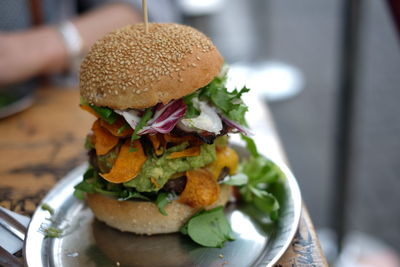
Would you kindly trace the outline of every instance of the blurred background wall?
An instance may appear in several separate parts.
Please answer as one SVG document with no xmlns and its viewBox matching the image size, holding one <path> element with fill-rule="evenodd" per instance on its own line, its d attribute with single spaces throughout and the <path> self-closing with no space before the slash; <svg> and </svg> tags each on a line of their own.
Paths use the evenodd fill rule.
<svg viewBox="0 0 400 267">
<path fill-rule="evenodd" d="M 304 199 L 310 211 L 313 220 L 317 228 L 330 227 L 332 186 L 335 179 L 332 174 L 335 108 L 338 83 L 340 23 L 343 19 L 340 12 L 341 1 L 304 0 L 300 1 L 284 0 L 229 0 L 224 2 L 223 6 L 202 14 L 192 14 L 186 17 L 185 22 L 193 25 L 210 35 L 229 64 L 242 61 L 278 60 L 296 67 L 303 73 L 305 80 L 304 89 L 296 96 L 283 101 L 269 103 L 292 168 L 299 181 Z M 399 40 L 384 1 L 364 0 L 358 85 L 359 95 L 356 102 L 356 114 L 354 143 L 355 157 L 352 163 L 352 178 L 348 208 L 350 229 L 366 232 L 385 241 L 400 252 L 400 104 L 400 65 Z"/>
</svg>

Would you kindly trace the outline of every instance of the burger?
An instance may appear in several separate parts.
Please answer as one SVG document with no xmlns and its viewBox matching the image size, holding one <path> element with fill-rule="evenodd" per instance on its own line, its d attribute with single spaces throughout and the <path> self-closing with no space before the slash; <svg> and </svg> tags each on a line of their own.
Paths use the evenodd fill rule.
<svg viewBox="0 0 400 267">
<path fill-rule="evenodd" d="M 131 25 L 110 33 L 95 43 L 81 64 L 80 79 L 81 108 L 97 116 L 85 143 L 89 158 L 89 167 L 81 183 L 76 186 L 75 195 L 85 199 L 97 219 L 118 230 L 148 235 L 177 232 L 196 212 L 227 204 L 231 194 L 231 187 L 223 183 L 224 178 L 237 173 L 238 155 L 228 144 L 227 134 L 246 131 L 244 115 L 247 110 L 240 97 L 247 89 L 229 91 L 225 88 L 226 74 L 223 58 L 208 37 L 191 27 L 182 25 L 149 23 L 147 33 L 144 24 Z"/>
</svg>

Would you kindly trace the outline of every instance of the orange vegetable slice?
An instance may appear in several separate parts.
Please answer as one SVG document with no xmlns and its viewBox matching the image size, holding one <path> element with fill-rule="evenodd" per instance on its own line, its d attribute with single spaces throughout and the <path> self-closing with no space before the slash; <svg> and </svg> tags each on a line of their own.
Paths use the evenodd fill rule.
<svg viewBox="0 0 400 267">
<path fill-rule="evenodd" d="M 99 118 L 99 116 L 90 106 L 86 105 L 83 105 L 81 104 L 79 105 L 81 109 L 86 111 L 90 113 L 96 117 Z"/>
<path fill-rule="evenodd" d="M 151 143 L 152 143 L 153 149 L 156 155 L 158 156 L 164 153 L 165 148 L 164 143 L 165 143 L 162 137 L 162 135 L 156 134 L 154 135 L 148 135 L 148 137 Z"/>
<path fill-rule="evenodd" d="M 155 188 L 159 189 L 162 187 L 160 185 L 155 178 L 151 177 L 150 180 L 150 181 L 155 187 Z"/>
<path fill-rule="evenodd" d="M 107 153 L 118 144 L 119 140 L 119 139 L 107 131 L 105 128 L 101 127 L 100 120 L 102 119 L 97 119 L 94 123 L 92 127 L 92 130 L 94 133 L 92 140 L 92 141 L 95 146 L 96 154 L 99 155 L 103 155 Z"/>
<path fill-rule="evenodd" d="M 181 151 L 174 152 L 167 156 L 166 158 L 169 159 L 173 159 L 183 157 L 199 156 L 201 151 L 201 150 L 200 146 L 194 146 Z"/>
<path fill-rule="evenodd" d="M 122 146 L 119 153 L 114 165 L 109 173 L 104 174 L 100 174 L 104 179 L 110 182 L 115 183 L 121 183 L 126 182 L 136 177 L 139 173 L 143 165 L 147 159 L 145 155 L 141 144 L 139 140 L 134 141 L 133 143 L 128 139 Z"/>
<path fill-rule="evenodd" d="M 112 124 L 107 123 L 107 122 L 103 120 L 102 119 L 100 123 L 102 127 L 107 129 L 109 132 L 115 136 L 120 137 L 125 137 L 132 134 L 133 132 L 133 130 L 126 122 L 123 117 L 118 117 L 116 121 Z M 123 129 L 121 132 L 120 129 Z"/>
<path fill-rule="evenodd" d="M 235 150 L 227 146 L 226 147 L 222 147 L 216 150 L 216 160 L 206 166 L 206 169 L 211 172 L 211 173 L 216 180 L 219 176 L 223 168 L 226 167 L 229 169 L 229 174 L 232 175 L 236 173 L 239 161 L 239 158 Z"/>
<path fill-rule="evenodd" d="M 194 208 L 199 208 L 208 206 L 212 204 L 218 200 L 220 192 L 220 188 L 216 180 L 215 180 L 210 172 L 204 169 L 195 169 L 195 170 L 186 171 L 187 181 L 184 191 L 180 194 L 179 202 L 184 203 Z"/>
</svg>

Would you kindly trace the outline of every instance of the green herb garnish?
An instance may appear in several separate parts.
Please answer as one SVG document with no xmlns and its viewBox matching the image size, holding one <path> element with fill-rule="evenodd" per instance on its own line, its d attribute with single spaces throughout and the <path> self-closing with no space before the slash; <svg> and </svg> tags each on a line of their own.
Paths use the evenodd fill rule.
<svg viewBox="0 0 400 267">
<path fill-rule="evenodd" d="M 47 204 L 45 203 L 41 205 L 41 209 L 49 212 L 51 214 L 49 215 L 54 215 L 54 209 L 50 206 Z"/>
<path fill-rule="evenodd" d="M 64 230 L 59 228 L 57 228 L 46 223 L 42 223 L 39 229 L 40 232 L 44 234 L 45 238 L 58 238 L 62 236 Z M 54 210 L 51 206 L 45 203 L 44 202 L 41 206 L 41 209 L 49 212 L 51 216 L 50 218 L 47 218 L 45 219 L 53 223 L 56 223 L 56 220 L 54 218 L 55 211 Z"/>
<path fill-rule="evenodd" d="M 248 176 L 242 173 L 238 173 L 234 175 L 228 177 L 228 179 L 223 181 L 224 184 L 227 184 L 233 186 L 240 186 L 244 185 L 248 183 Z"/>
<path fill-rule="evenodd" d="M 111 109 L 106 107 L 100 107 L 92 105 L 89 104 L 89 105 L 101 118 L 107 122 L 107 123 L 112 124 L 116 121 L 118 115 Z"/>
<path fill-rule="evenodd" d="M 241 139 L 245 141 L 247 150 L 249 151 L 252 157 L 257 158 L 261 155 L 259 153 L 258 151 L 255 143 L 253 139 L 243 134 L 241 134 Z"/>
<path fill-rule="evenodd" d="M 193 93 L 184 97 L 183 98 L 184 103 L 185 103 L 187 108 L 185 114 L 185 118 L 194 118 L 200 115 L 200 111 L 194 106 L 193 101 L 194 98 L 198 97 L 199 93 L 199 91 L 197 91 Z"/>
<path fill-rule="evenodd" d="M 225 216 L 222 205 L 218 207 L 210 210 L 205 211 L 201 211 L 195 215 L 182 227 L 181 232 L 187 235 L 195 242 L 203 246 L 208 247 L 222 247 L 226 241 L 230 241 L 234 240 L 233 232 L 228 221 Z"/>
<path fill-rule="evenodd" d="M 123 201 L 134 198 L 148 201 L 150 200 L 149 198 L 143 195 L 138 192 L 131 190 L 125 189 L 127 190 L 120 191 L 120 193 L 118 195 L 118 199 L 119 201 Z"/>
<path fill-rule="evenodd" d="M 87 137 L 86 135 L 84 146 L 86 150 L 90 150 L 95 148 L 95 146 L 92 142 L 92 138 L 88 135 Z"/>
<path fill-rule="evenodd" d="M 222 76 L 218 76 L 213 79 L 209 84 L 195 92 L 191 94 L 184 97 L 183 100 L 185 102 L 187 109 L 185 114 L 185 118 L 192 118 L 196 117 L 200 115 L 200 111 L 194 106 L 193 100 L 197 98 L 201 101 L 206 101 L 210 103 L 214 106 L 224 115 L 228 118 L 242 125 L 247 125 L 245 118 L 245 114 L 248 110 L 247 104 L 246 106 L 241 99 L 241 95 L 249 91 L 249 89 L 245 87 L 239 90 L 236 89 L 231 92 L 225 87 L 225 83 L 227 79 L 226 73 Z"/>
<path fill-rule="evenodd" d="M 89 181 L 84 180 L 82 181 L 74 187 L 77 191 L 78 190 L 88 193 L 95 193 L 95 189 L 94 184 L 87 182 Z"/>
<path fill-rule="evenodd" d="M 75 189 L 73 194 L 74 196 L 75 197 L 80 200 L 84 200 L 85 196 L 85 192 L 81 190 L 77 189 Z"/>
<path fill-rule="evenodd" d="M 271 220 L 275 220 L 278 218 L 278 214 L 280 207 L 279 203 L 276 197 L 277 195 L 275 189 L 280 187 L 283 183 L 285 176 L 279 168 L 271 161 L 262 156 L 258 153 L 254 142 L 251 138 L 242 135 L 242 137 L 246 142 L 248 151 L 252 154 L 249 158 L 241 163 L 239 172 L 247 176 L 248 178 L 248 182 L 240 187 L 239 192 L 240 190 L 241 195 L 245 202 L 254 204 L 258 209 L 270 215 Z"/>
<path fill-rule="evenodd" d="M 135 127 L 134 132 L 131 137 L 131 141 L 133 141 L 139 139 L 140 137 L 138 134 L 138 133 L 147 123 L 152 117 L 153 113 L 151 108 L 147 108 L 144 113 L 140 120 Z"/>
<path fill-rule="evenodd" d="M 95 188 L 97 183 L 96 183 L 98 175 L 94 168 L 90 166 L 86 171 L 83 176 L 83 180 L 78 184 L 74 186 L 75 191 L 73 193 L 75 197 L 81 200 L 83 200 L 85 195 L 85 193 L 94 193 L 96 192 Z"/>
<path fill-rule="evenodd" d="M 199 95 L 199 100 L 208 100 L 212 102 L 222 113 L 230 119 L 237 122 L 242 125 L 247 125 L 245 118 L 245 114 L 249 108 L 245 105 L 241 99 L 242 94 L 248 92 L 249 90 L 248 88 L 244 87 L 239 91 L 236 89 L 231 92 L 229 92 L 225 86 L 226 76 L 222 77 L 217 77 L 205 87 L 201 88 Z"/>
<path fill-rule="evenodd" d="M 130 126 L 130 125 L 126 123 L 118 129 L 117 132 L 118 135 L 122 133 L 124 130 L 129 128 Z"/>
<path fill-rule="evenodd" d="M 80 99 L 80 104 L 83 105 L 89 106 L 92 109 L 104 120 L 108 123 L 111 124 L 113 124 L 116 120 L 118 116 L 117 112 L 116 114 L 112 109 L 105 107 L 100 107 L 89 104 L 82 96 Z"/>
<path fill-rule="evenodd" d="M 164 214 L 162 215 L 167 216 L 168 214 L 165 210 L 166 205 L 170 203 L 171 203 L 172 199 L 170 198 L 168 193 L 159 193 L 155 202 L 161 214 Z"/>
<path fill-rule="evenodd" d="M 63 232 L 63 230 L 55 227 L 49 226 L 45 227 L 41 226 L 40 231 L 44 234 L 45 238 L 58 238 L 62 236 Z"/>
</svg>

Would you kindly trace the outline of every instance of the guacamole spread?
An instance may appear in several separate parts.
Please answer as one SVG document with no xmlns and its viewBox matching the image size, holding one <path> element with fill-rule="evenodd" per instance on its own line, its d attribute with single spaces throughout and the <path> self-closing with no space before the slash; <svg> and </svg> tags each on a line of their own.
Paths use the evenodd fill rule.
<svg viewBox="0 0 400 267">
<path fill-rule="evenodd" d="M 144 164 L 139 174 L 133 179 L 125 183 L 124 186 L 129 187 L 134 187 L 139 192 L 151 192 L 160 190 L 172 175 L 180 172 L 184 172 L 188 170 L 202 167 L 210 163 L 216 159 L 215 143 L 210 145 L 206 144 L 201 144 L 201 151 L 199 156 L 177 158 L 173 159 L 167 159 L 168 155 L 173 152 L 182 150 L 189 145 L 186 142 L 169 149 L 160 157 L 150 156 Z"/>
</svg>

